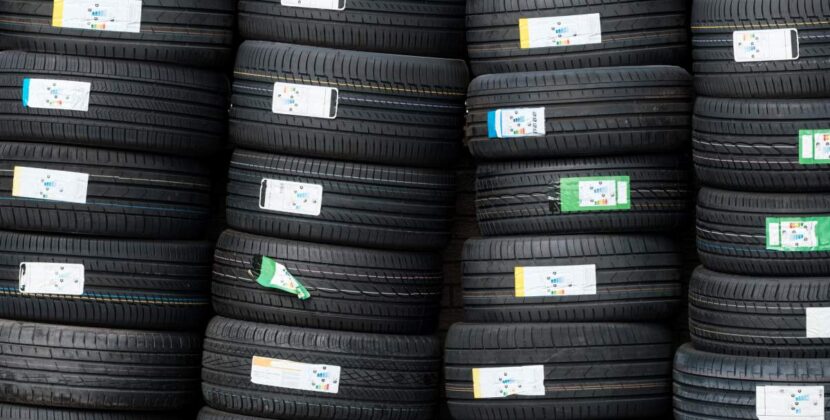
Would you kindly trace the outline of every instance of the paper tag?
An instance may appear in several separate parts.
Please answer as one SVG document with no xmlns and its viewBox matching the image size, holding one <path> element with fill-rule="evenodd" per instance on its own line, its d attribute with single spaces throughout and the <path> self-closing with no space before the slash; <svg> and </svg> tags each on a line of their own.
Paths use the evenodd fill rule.
<svg viewBox="0 0 830 420">
<path fill-rule="evenodd" d="M 22 100 L 24 107 L 50 109 L 70 110 L 77 111 L 88 111 L 90 98 L 91 84 L 87 82 L 43 79 L 32 79 L 26 78 L 23 82 Z"/>
<path fill-rule="evenodd" d="M 560 183 L 560 211 L 567 212 L 604 211 L 627 210 L 631 208 L 630 197 L 630 178 L 626 176 L 606 176 L 602 177 L 589 177 L 561 178 Z"/>
<path fill-rule="evenodd" d="M 733 46 L 735 61 L 741 62 L 779 61 L 784 60 L 795 60 L 799 58 L 799 44 L 798 31 L 795 29 L 770 29 L 766 30 L 759 30 L 737 31 L 733 32 Z"/>
<path fill-rule="evenodd" d="M 787 251 L 821 251 L 830 250 L 830 217 L 788 217 L 778 218 L 770 217 L 766 219 L 767 236 L 766 248 L 770 250 Z"/>
<path fill-rule="evenodd" d="M 321 212 L 323 189 L 322 185 L 293 182 L 273 179 L 263 179 L 261 183 L 260 197 L 260 201 L 259 205 L 261 209 L 282 212 L 314 216 L 319 216 Z"/>
<path fill-rule="evenodd" d="M 501 109 L 488 112 L 488 138 L 502 138 L 535 137 L 544 136 L 546 132 L 545 121 L 545 107 L 527 108 Z"/>
<path fill-rule="evenodd" d="M 272 112 L 279 114 L 283 114 L 319 118 L 332 119 L 336 118 L 339 99 L 339 91 L 335 88 L 307 85 L 283 83 L 277 82 L 274 86 L 272 108 Z"/>
<path fill-rule="evenodd" d="M 790 419 L 823 420 L 825 409 L 824 386 L 768 386 L 756 386 L 756 415 L 761 420 L 783 420 Z"/>
<path fill-rule="evenodd" d="M 806 326 L 806 338 L 830 338 L 830 308 L 805 308 Z"/>
<path fill-rule="evenodd" d="M 515 279 L 515 297 L 522 297 L 596 295 L 596 264 L 589 265 L 550 266 L 530 267 L 515 267 L 514 271 Z"/>
<path fill-rule="evenodd" d="M 14 167 L 12 196 L 19 197 L 86 204 L 89 174 L 38 168 L 22 167 Z"/>
<path fill-rule="evenodd" d="M 307 391 L 333 394 L 337 394 L 339 390 L 341 366 L 307 364 L 285 360 L 254 356 L 252 361 L 251 382 L 256 384 Z"/>
<path fill-rule="evenodd" d="M 57 27 L 118 32 L 140 33 L 141 28 L 142 6 L 142 0 L 54 0 L 52 26 Z"/>
<path fill-rule="evenodd" d="M 281 5 L 287 7 L 295 7 L 319 9 L 334 10 L 344 10 L 346 6 L 346 0 L 281 0 Z"/>
<path fill-rule="evenodd" d="M 502 398 L 513 395 L 534 396 L 545 396 L 544 377 L 544 365 L 532 365 L 530 366 L 523 366 L 488 368 L 476 368 L 472 369 L 474 394 L 474 399 Z"/>
<path fill-rule="evenodd" d="M 811 164 L 830 164 L 830 129 L 822 130 L 799 130 L 799 163 L 808 165 Z"/>
<path fill-rule="evenodd" d="M 600 13 L 553 17 L 531 18 L 519 19 L 520 45 L 522 49 L 550 47 L 559 47 L 602 43 L 602 30 Z"/>
<path fill-rule="evenodd" d="M 84 289 L 84 266 L 80 264 L 48 263 L 32 262 L 24 262 L 19 264 L 19 292 L 25 294 L 77 295 L 75 296 L 83 295 Z"/>
<path fill-rule="evenodd" d="M 309 298 L 310 294 L 306 288 L 291 274 L 285 266 L 268 257 L 262 256 L 261 270 L 257 282 L 264 287 L 282 290 L 296 295 L 301 300 L 305 300 Z"/>
</svg>

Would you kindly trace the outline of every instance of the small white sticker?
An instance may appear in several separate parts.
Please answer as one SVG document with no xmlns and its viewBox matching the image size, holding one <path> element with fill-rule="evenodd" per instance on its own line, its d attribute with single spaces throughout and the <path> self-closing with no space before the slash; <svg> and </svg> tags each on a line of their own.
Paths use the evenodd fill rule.
<svg viewBox="0 0 830 420">
<path fill-rule="evenodd" d="M 824 420 L 825 404 L 823 386 L 756 386 L 756 415 L 761 420 L 784 420 L 791 419 L 814 420 Z"/>
<path fill-rule="evenodd" d="M 50 109 L 81 111 L 88 112 L 89 105 L 91 86 L 89 82 L 43 79 L 27 79 L 23 80 L 23 87 L 22 98 L 24 107 Z"/>
<path fill-rule="evenodd" d="M 563 47 L 590 44 L 597 44 L 602 42 L 602 34 L 601 17 L 599 13 L 590 14 L 550 17 L 520 19 L 519 23 L 520 35 L 520 48 L 525 49 L 551 47 Z"/>
<path fill-rule="evenodd" d="M 251 382 L 256 384 L 307 391 L 334 394 L 339 392 L 341 366 L 308 364 L 285 360 L 254 356 L 252 361 Z"/>
<path fill-rule="evenodd" d="M 84 266 L 80 264 L 48 263 L 32 262 L 24 262 L 19 265 L 19 291 L 24 294 L 77 295 L 75 296 L 83 295 L 84 289 Z"/>
<path fill-rule="evenodd" d="M 142 0 L 54 0 L 52 27 L 57 27 L 116 32 L 141 33 Z"/>
<path fill-rule="evenodd" d="M 288 7 L 295 7 L 319 9 L 334 10 L 345 10 L 347 0 L 282 0 L 280 5 Z"/>
<path fill-rule="evenodd" d="M 546 135 L 545 118 L 545 107 L 539 107 L 537 108 L 527 108 L 501 109 L 488 112 L 488 137 L 493 138 L 539 137 Z"/>
<path fill-rule="evenodd" d="M 618 190 L 619 186 L 627 187 L 627 183 L 620 183 L 610 178 L 610 180 L 601 180 L 579 181 L 579 207 L 610 206 L 615 206 L 622 203 L 618 203 L 618 197 L 622 195 L 623 190 Z"/>
<path fill-rule="evenodd" d="M 14 172 L 12 196 L 19 197 L 86 204 L 89 174 L 28 167 L 15 167 Z"/>
<path fill-rule="evenodd" d="M 538 297 L 559 296 L 596 295 L 596 264 L 589 265 L 550 266 L 530 267 L 515 267 L 514 271 L 515 279 L 515 297 Z"/>
<path fill-rule="evenodd" d="M 830 308 L 805 308 L 806 324 L 806 338 L 830 338 Z"/>
<path fill-rule="evenodd" d="M 780 224 L 780 245 L 784 247 L 791 247 L 795 248 L 804 247 L 816 247 L 818 244 L 817 221 L 787 221 L 783 220 Z"/>
<path fill-rule="evenodd" d="M 279 114 L 283 114 L 319 118 L 332 119 L 336 118 L 339 98 L 339 91 L 335 88 L 307 85 L 283 83 L 277 82 L 274 86 L 272 108 L 272 112 Z"/>
<path fill-rule="evenodd" d="M 319 216 L 321 212 L 323 189 L 322 185 L 302 183 L 272 179 L 263 179 L 261 183 L 260 198 L 259 207 L 262 209 L 281 212 L 314 216 Z"/>
<path fill-rule="evenodd" d="M 544 365 L 532 365 L 530 366 L 523 366 L 488 368 L 473 368 L 473 377 L 474 399 L 502 398 L 513 395 L 534 396 L 545 396 L 544 375 Z"/>
<path fill-rule="evenodd" d="M 750 62 L 771 61 L 794 60 L 799 58 L 799 46 L 798 31 L 795 29 L 770 29 L 768 30 L 759 30 L 737 31 L 733 32 L 733 49 L 736 62 Z"/>
</svg>

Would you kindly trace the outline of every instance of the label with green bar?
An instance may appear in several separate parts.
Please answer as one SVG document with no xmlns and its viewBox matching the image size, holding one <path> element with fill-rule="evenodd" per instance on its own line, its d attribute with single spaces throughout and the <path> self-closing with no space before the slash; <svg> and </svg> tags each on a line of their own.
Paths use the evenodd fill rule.
<svg viewBox="0 0 830 420">
<path fill-rule="evenodd" d="M 627 210 L 631 209 L 630 190 L 630 176 L 600 176 L 598 177 L 586 177 L 564 178 L 560 180 L 560 212 L 582 212 Z"/>
<path fill-rule="evenodd" d="M 799 163 L 806 165 L 826 164 L 830 164 L 830 129 L 822 130 L 799 130 Z"/>
<path fill-rule="evenodd" d="M 285 266 L 268 257 L 263 256 L 260 274 L 256 281 L 262 286 L 268 288 L 272 288 L 295 294 L 301 300 L 306 300 L 311 296 L 307 289 L 291 274 Z"/>
<path fill-rule="evenodd" d="M 830 216 L 817 216 L 815 217 L 770 217 L 766 219 L 766 248 L 770 250 L 787 251 L 825 251 L 830 250 Z"/>
</svg>

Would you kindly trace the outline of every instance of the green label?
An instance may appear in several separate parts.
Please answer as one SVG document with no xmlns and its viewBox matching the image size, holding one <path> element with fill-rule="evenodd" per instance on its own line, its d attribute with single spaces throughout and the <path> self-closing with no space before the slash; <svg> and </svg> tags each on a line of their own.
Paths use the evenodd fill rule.
<svg viewBox="0 0 830 420">
<path fill-rule="evenodd" d="M 586 177 L 566 178 L 560 179 L 560 208 L 562 212 L 582 212 L 627 210 L 631 209 L 630 192 L 630 178 L 626 176 L 601 176 L 597 177 Z"/>
<path fill-rule="evenodd" d="M 823 251 L 830 250 L 830 217 L 782 217 L 778 218 L 768 217 L 766 221 L 766 248 L 770 250 L 787 251 Z"/>
<path fill-rule="evenodd" d="M 277 289 L 294 294 L 301 300 L 306 300 L 311 296 L 307 289 L 289 272 L 285 266 L 268 257 L 263 256 L 260 275 L 257 279 L 257 283 L 264 287 Z"/>
<path fill-rule="evenodd" d="M 823 130 L 799 130 L 799 163 L 807 165 L 814 164 L 830 164 L 830 129 Z"/>
</svg>

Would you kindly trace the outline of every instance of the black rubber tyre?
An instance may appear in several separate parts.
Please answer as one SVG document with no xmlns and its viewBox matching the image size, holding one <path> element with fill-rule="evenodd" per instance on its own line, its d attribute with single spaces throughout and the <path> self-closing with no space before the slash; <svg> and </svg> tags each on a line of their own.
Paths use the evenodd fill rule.
<svg viewBox="0 0 830 420">
<path fill-rule="evenodd" d="M 0 143 L 0 198 L 5 204 L 0 216 L 0 229 L 121 237 L 165 239 L 191 239 L 201 236 L 209 217 L 209 194 L 211 185 L 205 168 L 196 161 L 166 156 L 56 145 L 13 143 Z M 12 196 L 13 169 L 19 166 L 90 174 L 86 204 L 33 199 Z"/>
<path fill-rule="evenodd" d="M 457 420 L 515 420 L 640 419 L 667 415 L 671 406 L 671 333 L 662 326 L 649 324 L 551 323 L 521 324 L 461 324 L 453 325 L 447 336 L 445 358 L 445 372 L 448 403 L 453 418 Z M 472 369 L 530 365 L 544 365 L 545 396 L 509 396 L 504 398 L 474 399 Z"/>
<path fill-rule="evenodd" d="M 280 0 L 240 0 L 239 5 L 239 32 L 243 39 L 274 41 L 339 49 L 437 57 L 463 57 L 465 53 L 464 24 L 465 0 L 444 0 L 436 2 L 425 0 L 344 0 L 345 10 L 327 10 L 282 6 Z"/>
<path fill-rule="evenodd" d="M 230 129 L 230 140 L 242 147 L 274 153 L 406 166 L 446 166 L 454 162 L 462 135 L 465 95 L 469 78 L 464 61 L 339 50 L 267 42 L 247 41 L 241 45 L 237 61 L 233 89 Z M 274 82 L 338 88 L 336 118 L 330 119 L 278 114 L 272 111 Z"/>
<path fill-rule="evenodd" d="M 691 21 L 695 83 L 698 94 L 707 96 L 741 98 L 800 98 L 813 97 L 820 98 L 830 96 L 830 5 L 824 0 L 755 0 L 749 5 L 743 0 L 694 0 Z M 733 32 L 754 29 L 797 29 L 800 55 L 797 60 L 751 62 L 736 62 L 733 47 Z"/>
<path fill-rule="evenodd" d="M 830 385 L 830 359 L 801 359 L 753 357 L 715 354 L 694 349 L 691 344 L 686 344 L 679 349 L 675 357 L 674 370 L 674 418 L 678 420 L 709 420 L 756 419 L 756 387 L 765 385 L 784 386 L 823 386 L 826 390 Z M 825 415 L 830 415 L 830 400 L 825 399 Z"/>
<path fill-rule="evenodd" d="M 210 310 L 209 291 L 211 244 L 206 242 L 188 242 L 121 240 L 17 233 L 0 231 L 0 318 L 101 327 L 159 330 L 179 330 L 200 329 L 206 322 Z M 83 295 L 23 294 L 19 292 L 20 264 L 26 262 L 83 264 L 85 281 Z"/>
<path fill-rule="evenodd" d="M 287 327 L 268 324 L 260 324 L 217 317 L 208 325 L 202 373 L 204 398 L 210 407 L 229 412 L 272 419 L 310 420 L 315 419 L 348 420 L 418 420 L 431 418 L 435 405 L 440 375 L 441 351 L 438 340 L 433 337 L 365 334 Z M 339 393 L 334 394 L 306 391 L 255 384 L 251 382 L 252 356 L 287 360 L 304 363 L 341 366 Z"/>
<path fill-rule="evenodd" d="M 201 340 L 198 334 L 86 328 L 0 320 L 0 387 L 4 392 L 0 394 L 0 402 L 17 404 L 103 410 L 146 411 L 174 410 L 190 405 L 198 398 L 199 367 Z"/>
<path fill-rule="evenodd" d="M 661 152 L 676 152 L 688 146 L 693 94 L 691 76 L 682 68 L 665 66 L 651 66 L 569 70 L 491 75 L 480 76 L 473 80 L 468 90 L 466 139 L 473 156 L 489 159 L 535 159 L 549 157 L 608 155 Z M 537 137 L 488 138 L 488 113 L 499 108 L 534 108 L 545 107 L 545 135 Z"/>
<path fill-rule="evenodd" d="M 703 188 L 699 194 L 697 208 L 697 239 L 699 256 L 703 265 L 712 270 L 727 273 L 766 276 L 806 276 L 825 275 L 830 273 L 830 251 L 788 252 L 766 249 L 766 218 L 771 217 L 804 217 L 825 215 L 830 207 L 830 194 L 752 193 Z"/>
<path fill-rule="evenodd" d="M 214 309 L 220 315 L 238 319 L 283 325 L 365 332 L 407 334 L 433 332 L 436 324 L 442 287 L 441 261 L 438 255 L 426 253 L 409 253 L 325 245 L 258 236 L 228 230 L 223 233 L 218 242 L 215 257 L 213 292 Z M 284 266 L 312 294 L 308 300 L 301 300 L 295 295 L 283 291 L 262 287 L 256 280 L 260 273 L 261 261 L 266 255 Z"/>
<path fill-rule="evenodd" d="M 289 239 L 363 247 L 405 249 L 437 249 L 443 247 L 449 236 L 455 184 L 452 172 L 342 162 L 274 155 L 237 149 L 230 164 L 227 207 L 227 220 L 231 227 L 242 231 Z M 260 209 L 261 182 L 265 178 L 322 185 L 323 189 L 321 214 L 316 216 L 278 212 Z"/>
<path fill-rule="evenodd" d="M 140 33 L 91 30 L 57 27 L 52 26 L 53 0 L 11 0 L 0 2 L 0 45 L 10 49 L 59 54 L 165 62 L 198 67 L 229 67 L 232 59 L 236 2 L 232 0 L 143 0 Z"/>
<path fill-rule="evenodd" d="M 467 41 L 472 70 L 475 75 L 529 71 L 569 69 L 593 67 L 681 64 L 687 61 L 687 6 L 685 0 L 604 0 L 600 2 L 561 0 L 534 0 L 519 2 L 512 0 L 479 0 L 467 2 Z M 519 19 L 594 14 L 601 14 L 602 34 L 602 43 L 561 47 L 522 49 L 520 45 Z"/>
<path fill-rule="evenodd" d="M 830 307 L 830 300 L 827 293 L 830 280 L 825 277 L 797 277 L 793 278 L 740 276 L 718 273 L 699 267 L 692 276 L 689 293 L 690 331 L 695 348 L 718 353 L 768 357 L 830 357 L 830 338 L 807 338 L 806 308 Z"/>
<path fill-rule="evenodd" d="M 682 301 L 681 258 L 670 238 L 659 236 L 631 235 L 583 235 L 579 236 L 547 236 L 470 239 L 466 244 L 463 252 L 465 320 L 477 322 L 502 322 L 623 321 L 664 320 L 678 311 Z M 533 297 L 516 297 L 516 267 L 534 267 L 584 265 L 596 265 L 596 295 Z"/>
<path fill-rule="evenodd" d="M 699 97 L 695 107 L 693 141 L 696 172 L 702 183 L 717 187 L 740 190 L 780 192 L 785 191 L 827 191 L 830 187 L 830 164 L 804 165 L 799 162 L 799 130 L 823 130 L 830 126 L 830 100 L 824 99 L 785 100 L 727 99 Z"/>
<path fill-rule="evenodd" d="M 218 410 L 208 407 L 204 407 L 199 413 L 197 420 L 265 420 L 261 417 L 256 417 L 248 416 L 237 414 L 230 413 Z"/>
<path fill-rule="evenodd" d="M 97 411 L 42 407 L 7 404 L 0 403 L 0 418 L 7 420 L 182 420 L 181 414 L 165 413 L 134 413 L 110 411 Z"/>
<path fill-rule="evenodd" d="M 194 156 L 205 156 L 216 152 L 223 141 L 227 130 L 227 81 L 221 73 L 164 64 L 7 51 L 0 53 L 0 88 L 8 90 L 0 102 L 0 137 L 7 140 L 45 142 Z M 56 79 L 91 83 L 89 111 L 74 111 L 43 109 L 22 106 L 23 79 Z"/>
<path fill-rule="evenodd" d="M 477 215 L 482 233 L 486 235 L 527 235 L 551 233 L 592 233 L 662 231 L 681 226 L 689 209 L 688 174 L 683 160 L 675 156 L 643 155 L 633 156 L 525 161 L 480 164 L 477 173 Z M 630 176 L 631 210 L 563 213 L 560 208 L 560 179 L 592 176 Z"/>
</svg>

